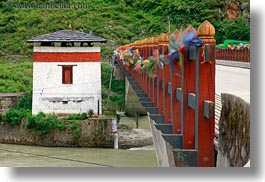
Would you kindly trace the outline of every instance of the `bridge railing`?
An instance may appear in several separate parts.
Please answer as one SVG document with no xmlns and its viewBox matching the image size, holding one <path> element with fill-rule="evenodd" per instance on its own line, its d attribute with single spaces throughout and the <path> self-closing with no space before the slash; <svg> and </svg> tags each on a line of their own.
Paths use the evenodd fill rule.
<svg viewBox="0 0 265 182">
<path fill-rule="evenodd" d="M 250 62 L 250 48 L 246 47 L 247 48 L 238 49 L 224 48 L 220 48 L 216 49 L 216 59 L 222 60 L 226 60 L 242 62 Z"/>
<path fill-rule="evenodd" d="M 198 39 L 202 40 L 202 45 L 198 46 L 194 45 L 187 45 L 182 51 L 177 50 L 179 57 L 172 60 L 168 63 L 165 61 L 154 61 L 153 74 L 151 74 L 146 71 L 136 71 L 133 65 L 129 65 L 122 60 L 119 61 L 126 71 L 127 77 L 132 79 L 133 88 L 136 88 L 137 95 L 142 99 L 142 103 L 150 113 L 151 116 L 162 116 L 163 122 L 155 121 L 163 128 L 170 128 L 170 136 L 175 138 L 171 144 L 174 146 L 174 156 L 183 160 L 191 166 L 198 166 L 202 167 L 209 166 L 214 166 L 214 150 L 215 116 L 214 112 L 215 96 L 215 46 L 216 42 L 214 38 L 215 32 L 215 28 L 207 21 L 205 21 L 198 27 L 197 32 L 192 26 L 188 26 L 183 32 L 186 36 L 190 31 L 195 31 Z M 128 48 L 138 49 L 144 60 L 148 59 L 152 56 L 154 56 L 157 51 L 165 57 L 169 56 L 173 53 L 169 51 L 169 43 L 170 39 L 173 34 L 167 33 L 163 33 L 157 36 L 138 41 L 128 45 L 119 47 L 124 50 Z M 176 41 L 181 34 L 177 29 L 174 33 Z M 165 130 L 160 130 L 166 134 Z M 142 65 L 145 63 L 142 61 Z"/>
</svg>

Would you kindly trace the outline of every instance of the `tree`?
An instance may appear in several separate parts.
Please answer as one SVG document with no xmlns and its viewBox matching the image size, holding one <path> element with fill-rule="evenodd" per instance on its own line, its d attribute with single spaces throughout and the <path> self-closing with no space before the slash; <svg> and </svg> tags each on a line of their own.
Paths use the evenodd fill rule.
<svg viewBox="0 0 265 182">
<path fill-rule="evenodd" d="M 139 128 L 139 119 L 141 115 L 142 111 L 142 109 L 138 106 L 133 104 L 128 106 L 126 106 L 125 111 L 126 115 L 130 116 L 134 119 L 136 124 L 136 128 Z"/>
</svg>

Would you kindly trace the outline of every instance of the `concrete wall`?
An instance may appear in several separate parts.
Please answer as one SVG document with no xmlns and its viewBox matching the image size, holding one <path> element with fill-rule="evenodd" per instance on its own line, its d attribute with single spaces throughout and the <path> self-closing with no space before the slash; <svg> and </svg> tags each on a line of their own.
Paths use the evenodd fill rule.
<svg viewBox="0 0 265 182">
<path fill-rule="evenodd" d="M 175 161 L 172 150 L 172 146 L 167 142 L 164 139 L 160 130 L 156 129 L 154 120 L 152 120 L 149 116 L 149 120 L 152 133 L 153 137 L 153 142 L 155 146 L 156 152 L 157 162 L 159 167 L 175 167 Z"/>
<path fill-rule="evenodd" d="M 0 114 L 5 112 L 6 111 L 10 108 L 12 107 L 16 107 L 18 103 L 19 99 L 23 94 L 24 93 L 0 93 Z"/>
<path fill-rule="evenodd" d="M 103 148 L 109 147 L 113 148 L 113 136 L 111 133 L 111 119 L 105 125 L 103 121 L 95 120 L 88 120 L 80 121 L 81 125 L 81 133 L 79 138 L 74 138 L 73 131 L 69 128 L 65 130 L 61 131 L 57 129 L 52 130 L 50 133 L 42 137 L 39 136 L 33 132 L 29 130 L 25 129 L 25 120 L 23 120 L 21 126 L 11 127 L 0 122 L 0 143 L 16 144 L 29 145 L 34 145 L 54 147 L 105 147 Z"/>
<path fill-rule="evenodd" d="M 221 94 L 222 102 L 222 107 L 221 116 L 219 122 L 219 129 L 218 150 L 217 163 L 217 167 L 243 167 L 250 159 L 250 104 L 246 102 L 242 99 L 233 95 L 229 94 Z"/>
</svg>

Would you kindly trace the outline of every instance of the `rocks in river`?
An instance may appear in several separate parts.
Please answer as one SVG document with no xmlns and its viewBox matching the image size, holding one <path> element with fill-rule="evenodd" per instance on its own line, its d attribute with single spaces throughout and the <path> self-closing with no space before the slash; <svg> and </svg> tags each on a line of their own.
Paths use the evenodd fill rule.
<svg viewBox="0 0 265 182">
<path fill-rule="evenodd" d="M 118 131 L 119 139 L 119 148 L 123 149 L 127 149 L 135 147 L 141 147 L 154 144 L 153 143 L 152 132 L 144 129 L 135 129 L 137 128 L 130 130 L 121 129 Z"/>
</svg>

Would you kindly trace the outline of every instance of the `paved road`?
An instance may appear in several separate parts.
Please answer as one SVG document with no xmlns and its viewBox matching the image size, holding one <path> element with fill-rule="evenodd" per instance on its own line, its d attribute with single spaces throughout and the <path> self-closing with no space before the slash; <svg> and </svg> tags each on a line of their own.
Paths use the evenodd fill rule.
<svg viewBox="0 0 265 182">
<path fill-rule="evenodd" d="M 250 103 L 250 69 L 241 68 L 225 66 L 220 65 L 216 65 L 216 94 L 220 95 L 222 93 L 230 93 L 240 97 L 249 103 Z"/>
</svg>

